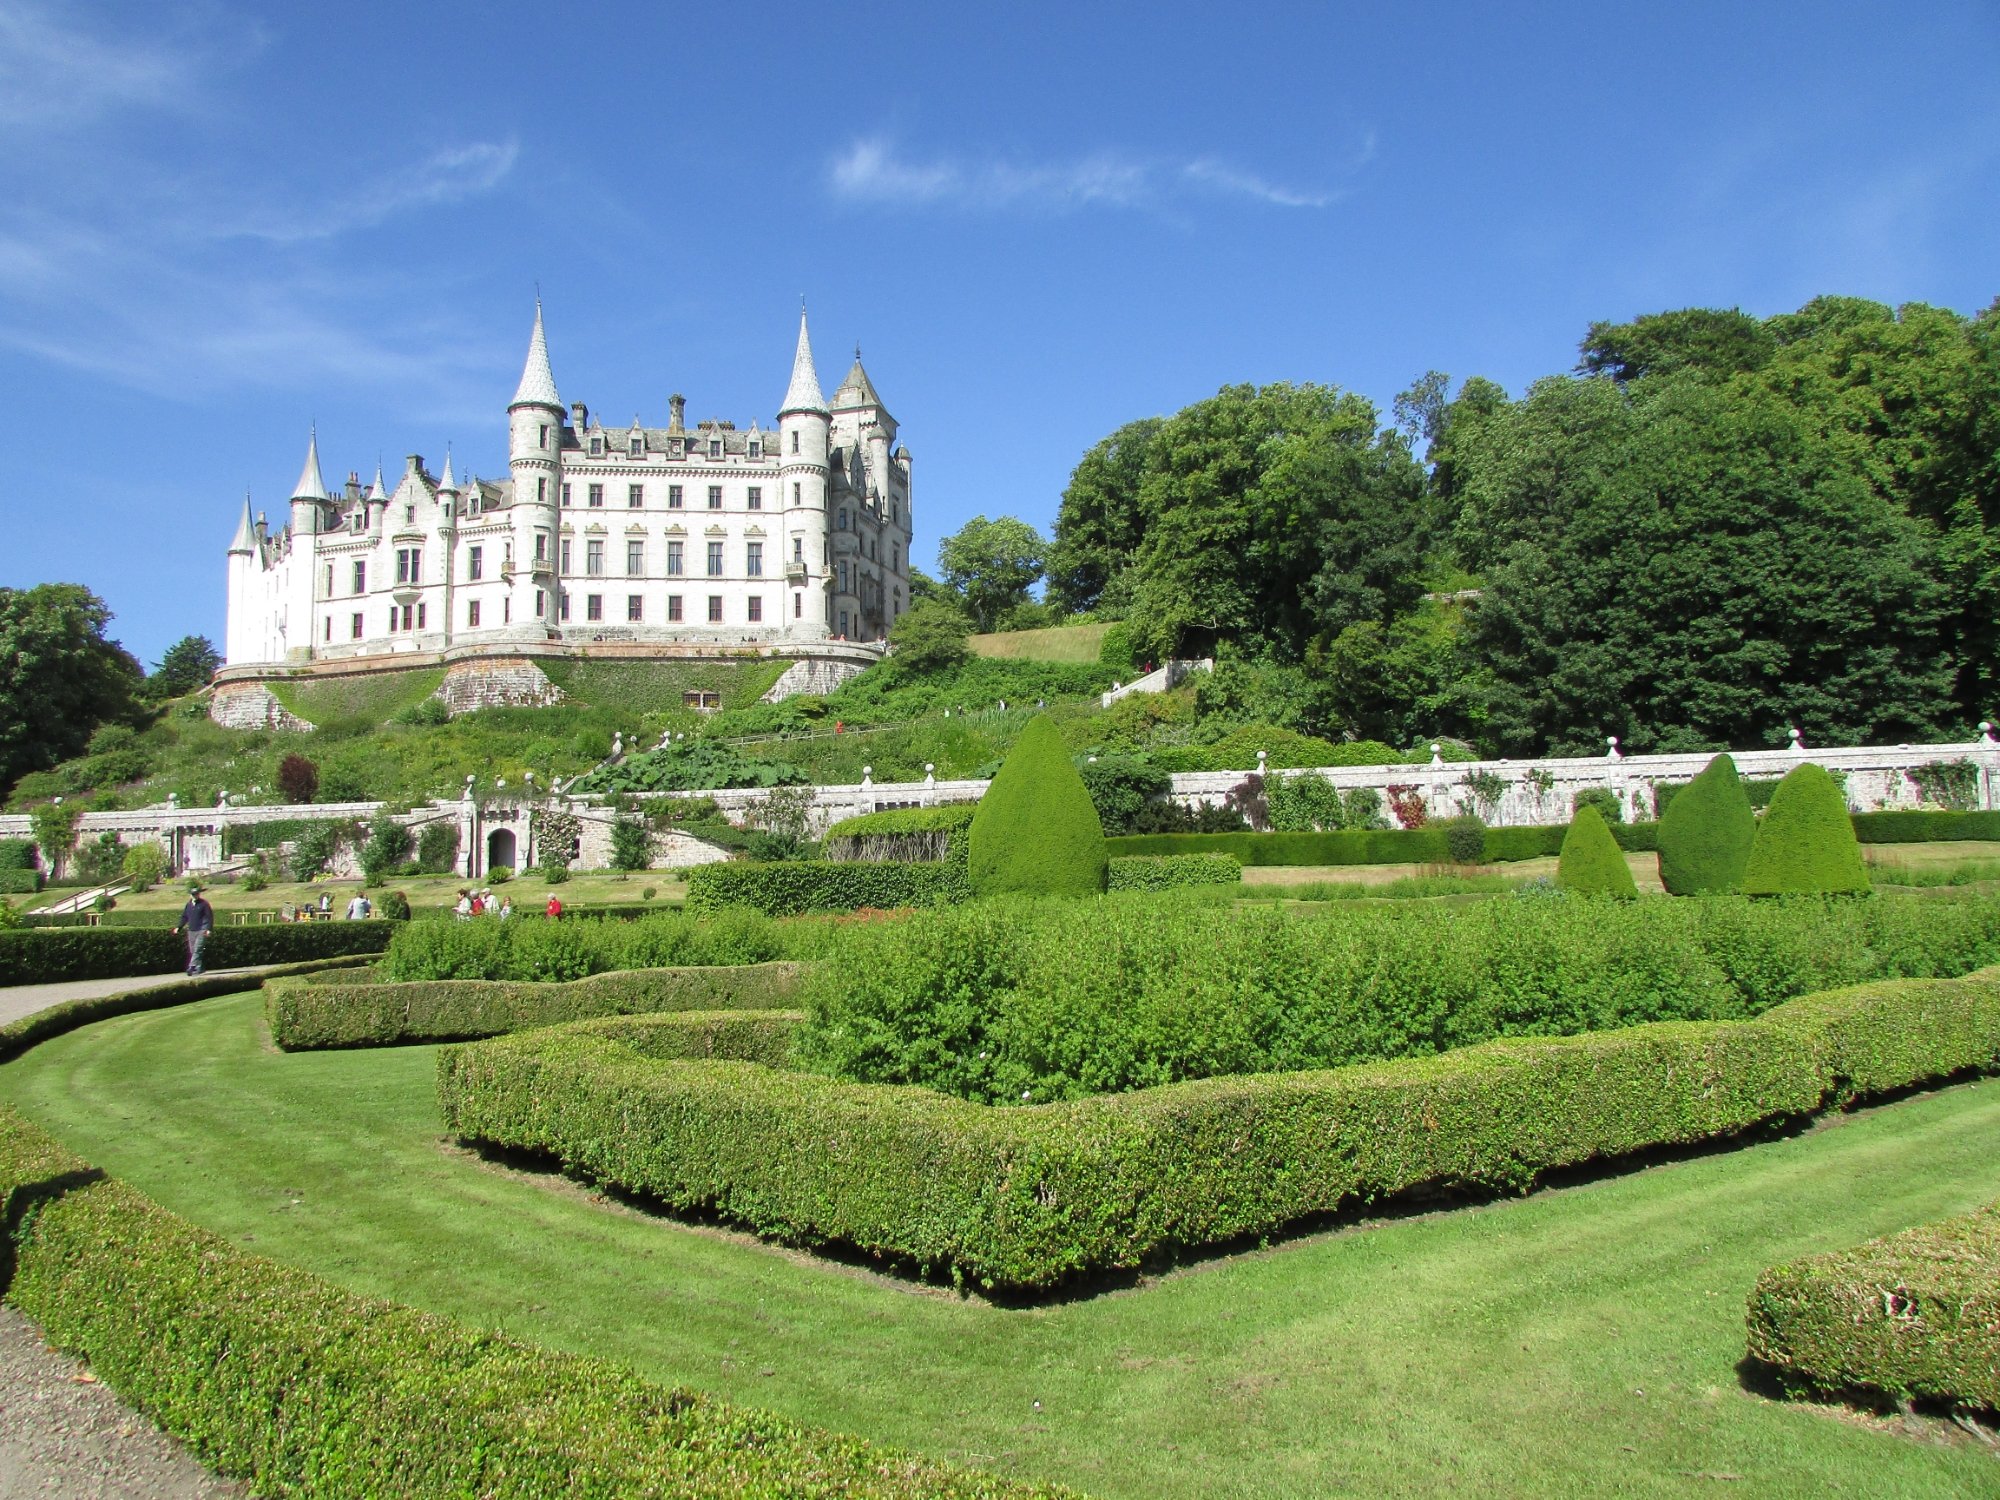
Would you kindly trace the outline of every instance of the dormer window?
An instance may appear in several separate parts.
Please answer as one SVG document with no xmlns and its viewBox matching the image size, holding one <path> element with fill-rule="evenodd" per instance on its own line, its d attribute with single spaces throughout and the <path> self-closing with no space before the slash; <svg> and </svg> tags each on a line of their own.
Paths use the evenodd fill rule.
<svg viewBox="0 0 2000 1500">
<path fill-rule="evenodd" d="M 748 458 L 752 460 L 760 460 L 763 455 L 763 446 L 760 438 L 752 437 L 748 443 Z"/>
<path fill-rule="evenodd" d="M 593 435 L 589 440 L 589 454 L 593 457 L 603 457 L 603 440 L 601 436 Z"/>
<path fill-rule="evenodd" d="M 646 453 L 646 442 L 644 436 L 640 434 L 633 434 L 629 441 L 629 457 L 634 458 L 643 458 Z"/>
<path fill-rule="evenodd" d="M 708 455 L 711 460 L 719 460 L 722 456 L 723 444 L 720 438 L 710 438 L 708 449 Z"/>
</svg>

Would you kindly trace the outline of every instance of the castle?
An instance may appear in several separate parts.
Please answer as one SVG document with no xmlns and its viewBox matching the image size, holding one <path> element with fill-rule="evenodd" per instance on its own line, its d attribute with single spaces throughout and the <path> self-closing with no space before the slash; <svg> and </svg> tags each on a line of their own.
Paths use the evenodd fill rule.
<svg viewBox="0 0 2000 1500">
<path fill-rule="evenodd" d="M 229 550 L 225 678 L 271 668 L 441 660 L 562 650 L 681 654 L 749 648 L 811 656 L 816 642 L 878 642 L 908 605 L 912 459 L 859 357 L 829 403 L 822 395 L 803 312 L 789 386 L 774 429 L 709 420 L 687 429 L 683 396 L 670 397 L 668 425 L 605 428 L 581 402 L 564 408 L 552 374 L 539 300 L 524 370 L 508 410 L 509 478 L 456 480 L 449 457 L 435 478 L 415 454 L 391 491 L 380 471 L 365 492 L 354 475 L 337 495 L 323 482 L 315 431 L 281 531 L 245 508 Z"/>
</svg>

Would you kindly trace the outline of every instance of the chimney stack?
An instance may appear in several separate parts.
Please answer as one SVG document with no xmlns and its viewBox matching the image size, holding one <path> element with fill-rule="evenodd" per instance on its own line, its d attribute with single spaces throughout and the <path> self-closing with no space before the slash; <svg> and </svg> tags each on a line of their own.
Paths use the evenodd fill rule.
<svg viewBox="0 0 2000 1500">
<path fill-rule="evenodd" d="M 669 431 L 677 433 L 684 431 L 685 397 L 678 393 L 670 396 L 669 402 L 670 412 L 670 422 Z"/>
</svg>

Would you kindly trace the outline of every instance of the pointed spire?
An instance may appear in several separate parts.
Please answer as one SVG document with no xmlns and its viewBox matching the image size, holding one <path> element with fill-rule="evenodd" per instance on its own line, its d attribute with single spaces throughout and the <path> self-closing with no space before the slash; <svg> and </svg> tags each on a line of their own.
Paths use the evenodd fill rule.
<svg viewBox="0 0 2000 1500">
<path fill-rule="evenodd" d="M 867 374 L 862 364 L 860 348 L 857 343 L 854 364 L 835 394 L 834 404 L 838 407 L 882 406 L 882 402 Z"/>
<path fill-rule="evenodd" d="M 550 365 L 545 336 L 541 303 L 538 295 L 534 327 L 522 377 L 510 407 L 532 405 L 548 407 L 560 413 L 561 403 Z"/>
<path fill-rule="evenodd" d="M 451 449 L 448 443 L 447 456 L 438 488 L 441 493 L 447 491 L 456 492 L 458 487 L 453 475 Z"/>
<path fill-rule="evenodd" d="M 228 549 L 230 554 L 241 553 L 248 554 L 255 551 L 255 546 L 250 496 L 246 491 L 242 514 L 235 535 Z"/>
<path fill-rule="evenodd" d="M 780 413 L 799 411 L 825 413 L 826 407 L 816 374 L 805 312 L 802 306 L 800 328 L 790 383 Z"/>
<path fill-rule="evenodd" d="M 378 464 L 372 487 L 365 500 L 386 503 L 390 495 L 385 487 L 381 462 L 378 456 Z"/>
<path fill-rule="evenodd" d="M 316 442 L 316 423 L 309 438 L 309 448 L 301 475 L 291 498 L 326 501 L 330 499 L 322 477 Z"/>
</svg>

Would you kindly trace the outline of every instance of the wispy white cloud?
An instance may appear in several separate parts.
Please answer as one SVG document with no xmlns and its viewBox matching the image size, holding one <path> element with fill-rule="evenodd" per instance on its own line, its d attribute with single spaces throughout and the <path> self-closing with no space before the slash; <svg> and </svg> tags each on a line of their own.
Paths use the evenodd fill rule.
<svg viewBox="0 0 2000 1500">
<path fill-rule="evenodd" d="M 858 138 L 828 163 L 827 185 L 834 196 L 852 202 L 949 207 L 977 211 L 1020 209 L 1061 212 L 1087 208 L 1164 209 L 1197 194 L 1237 197 L 1281 208 L 1320 208 L 1335 200 L 1334 193 L 1290 187 L 1235 167 L 1213 156 L 1178 163 L 1103 151 L 1068 161 L 1033 163 L 940 156 L 920 160 L 903 154 L 885 137 Z"/>
<path fill-rule="evenodd" d="M 405 211 L 459 202 L 491 192 L 510 174 L 519 156 L 519 142 L 479 142 L 443 149 L 418 162 L 381 174 L 321 203 L 300 202 L 279 209 L 268 205 L 235 217 L 226 215 L 209 222 L 211 233 L 220 238 L 240 236 L 282 244 L 321 239 L 378 226 Z"/>
<path fill-rule="evenodd" d="M 0 127 L 46 132 L 88 123 L 116 110 L 137 106 L 182 106 L 194 97 L 188 86 L 200 63 L 200 50 L 170 38 L 94 32 L 77 22 L 73 13 L 23 0 L 0 3 Z"/>
</svg>

